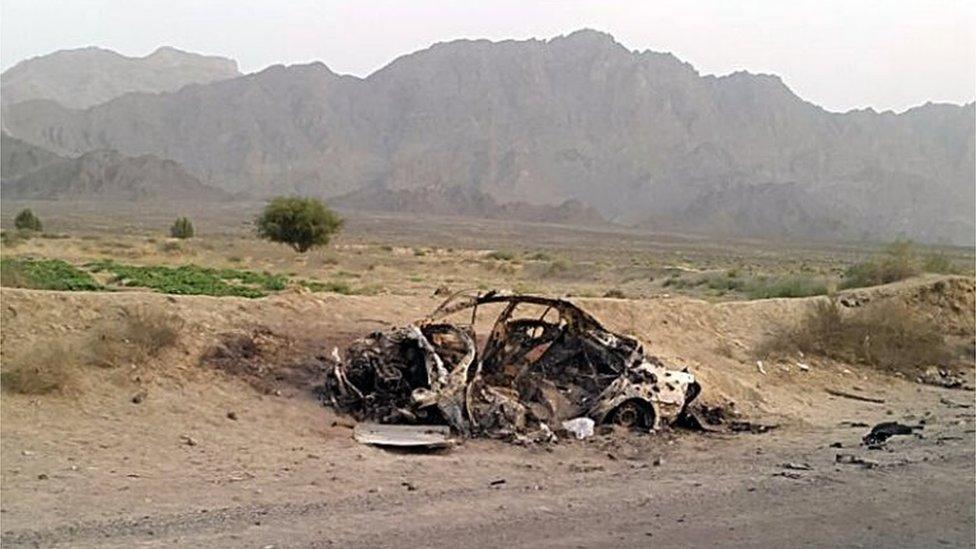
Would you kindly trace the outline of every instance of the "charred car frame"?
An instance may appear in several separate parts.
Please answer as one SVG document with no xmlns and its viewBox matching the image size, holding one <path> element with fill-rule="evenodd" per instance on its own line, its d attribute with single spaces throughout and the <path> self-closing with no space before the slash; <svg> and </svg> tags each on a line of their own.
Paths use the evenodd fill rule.
<svg viewBox="0 0 976 549">
<path fill-rule="evenodd" d="M 588 417 L 598 423 L 613 423 L 646 430 L 658 429 L 677 421 L 700 392 L 700 386 L 687 370 L 668 369 L 657 357 L 647 356 L 636 339 L 607 330 L 593 317 L 569 301 L 528 295 L 510 295 L 491 292 L 482 295 L 454 294 L 423 321 L 369 335 L 352 343 L 327 376 L 324 398 L 336 409 L 360 419 L 382 423 L 447 424 L 460 435 L 511 438 L 552 434 L 550 429 L 571 418 Z M 494 304 L 504 307 L 480 347 L 474 327 L 479 308 Z M 444 319 L 470 310 L 470 323 L 450 323 Z"/>
</svg>

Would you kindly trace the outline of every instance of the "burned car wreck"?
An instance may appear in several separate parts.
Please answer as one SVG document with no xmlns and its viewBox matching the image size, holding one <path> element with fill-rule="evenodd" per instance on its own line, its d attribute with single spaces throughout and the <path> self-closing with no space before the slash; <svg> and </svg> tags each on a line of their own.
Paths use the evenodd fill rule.
<svg viewBox="0 0 976 549">
<path fill-rule="evenodd" d="M 678 420 L 701 390 L 691 373 L 669 369 L 657 358 L 645 355 L 638 340 L 606 330 L 596 319 L 569 301 L 526 295 L 509 295 L 492 292 L 483 295 L 455 294 L 421 322 L 371 334 L 352 343 L 328 374 L 324 390 L 325 401 L 339 411 L 362 421 L 399 424 L 448 425 L 458 435 L 515 439 L 546 438 L 566 420 L 590 417 L 596 424 L 611 423 L 644 430 L 660 429 Z M 474 328 L 479 308 L 494 304 L 503 308 L 487 337 L 480 346 Z M 445 318 L 470 311 L 469 324 L 448 323 Z"/>
</svg>

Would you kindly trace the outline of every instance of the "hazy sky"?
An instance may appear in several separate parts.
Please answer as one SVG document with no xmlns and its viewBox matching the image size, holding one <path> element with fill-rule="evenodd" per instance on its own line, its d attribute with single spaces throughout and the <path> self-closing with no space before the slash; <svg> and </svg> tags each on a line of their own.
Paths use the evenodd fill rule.
<svg viewBox="0 0 976 549">
<path fill-rule="evenodd" d="M 425 0 L 329 1 L 293 0 L 1 0 L 0 11 L 0 59 L 4 70 L 23 59 L 61 49 L 98 45 L 129 55 L 144 55 L 163 45 L 235 58 L 246 73 L 277 63 L 287 64 L 321 60 L 336 72 L 365 76 L 403 54 L 422 49 L 435 42 L 461 38 L 548 38 L 586 27 L 607 31 L 629 49 L 667 51 L 694 65 L 703 74 L 725 74 L 738 70 L 778 74 L 801 97 L 835 111 L 866 107 L 900 111 L 927 101 L 965 103 L 976 97 L 976 2 L 969 0 L 802 1 L 798 0 L 680 1 L 582 1 L 540 2 L 508 0 L 441 2 Z"/>
</svg>

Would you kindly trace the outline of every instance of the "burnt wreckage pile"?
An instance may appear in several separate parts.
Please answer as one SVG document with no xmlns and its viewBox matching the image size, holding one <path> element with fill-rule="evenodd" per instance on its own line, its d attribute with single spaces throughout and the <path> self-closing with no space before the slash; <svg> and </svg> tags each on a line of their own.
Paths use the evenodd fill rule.
<svg viewBox="0 0 976 549">
<path fill-rule="evenodd" d="M 446 424 L 461 436 L 486 436 L 504 438 L 551 435 L 550 428 L 572 418 L 586 417 L 598 424 L 611 422 L 635 428 L 657 429 L 677 421 L 701 390 L 691 373 L 668 369 L 658 358 L 645 355 L 638 340 L 606 330 L 596 319 L 568 301 L 527 295 L 504 295 L 493 292 L 483 295 L 454 295 L 421 322 L 370 335 L 353 343 L 326 378 L 325 400 L 339 411 L 370 422 L 409 424 Z M 474 325 L 479 306 L 501 303 L 504 307 L 479 352 Z M 470 324 L 447 323 L 444 319 L 467 310 L 471 311 Z"/>
</svg>

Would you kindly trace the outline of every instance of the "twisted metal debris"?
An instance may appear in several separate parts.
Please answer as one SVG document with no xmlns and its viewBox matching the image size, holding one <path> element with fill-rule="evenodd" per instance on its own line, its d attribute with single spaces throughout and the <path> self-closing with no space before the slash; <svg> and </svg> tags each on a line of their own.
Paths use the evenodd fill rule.
<svg viewBox="0 0 976 549">
<path fill-rule="evenodd" d="M 336 409 L 359 420 L 407 424 L 445 424 L 461 436 L 485 436 L 515 439 L 544 439 L 553 435 L 550 427 L 570 418 L 589 417 L 595 421 L 651 430 L 671 424 L 681 417 L 701 390 L 691 373 L 669 369 L 656 357 L 645 355 L 641 344 L 633 338 L 606 330 L 596 319 L 569 301 L 526 295 L 509 295 L 492 292 L 482 295 L 455 294 L 424 319 L 414 324 L 371 334 L 351 344 L 329 375 L 325 387 L 326 400 Z M 479 351 L 474 326 L 479 307 L 500 303 L 504 307 Z M 471 310 L 469 324 L 449 323 L 444 318 Z"/>
</svg>

